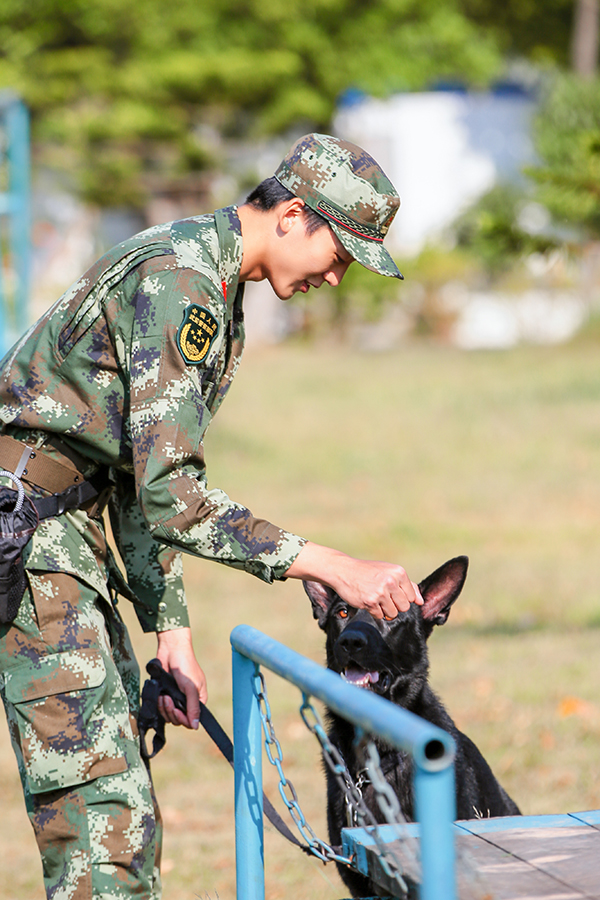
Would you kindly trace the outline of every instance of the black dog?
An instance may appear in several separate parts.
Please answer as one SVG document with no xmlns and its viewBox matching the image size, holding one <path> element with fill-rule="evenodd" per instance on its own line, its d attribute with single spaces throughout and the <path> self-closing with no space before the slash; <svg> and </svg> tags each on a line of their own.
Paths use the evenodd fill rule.
<svg viewBox="0 0 600 900">
<path fill-rule="evenodd" d="M 412 604 L 409 610 L 388 621 L 375 619 L 368 612 L 350 607 L 332 590 L 314 582 L 305 582 L 304 586 L 313 606 L 313 614 L 326 634 L 327 666 L 350 682 L 373 691 L 447 731 L 456 741 L 456 758 L 455 762 L 457 819 L 520 815 L 516 805 L 496 780 L 489 766 L 473 742 L 458 730 L 440 700 L 428 684 L 428 658 L 426 642 L 435 625 L 443 625 L 465 582 L 468 563 L 467 557 L 461 556 L 447 562 L 418 585 L 425 603 L 422 607 Z M 402 812 L 408 821 L 414 821 L 412 786 L 412 762 L 406 754 L 378 742 L 377 746 L 385 778 L 397 794 Z M 354 727 L 330 711 L 328 717 L 328 736 L 341 753 L 355 782 L 361 767 L 353 747 Z M 326 770 L 328 793 L 328 825 L 331 844 L 341 844 L 341 829 L 348 825 L 344 795 L 331 771 Z M 340 875 L 355 897 L 376 893 L 376 887 L 367 879 L 344 866 L 339 866 Z M 362 788 L 364 800 L 378 822 L 383 822 L 372 788 L 368 783 Z"/>
</svg>

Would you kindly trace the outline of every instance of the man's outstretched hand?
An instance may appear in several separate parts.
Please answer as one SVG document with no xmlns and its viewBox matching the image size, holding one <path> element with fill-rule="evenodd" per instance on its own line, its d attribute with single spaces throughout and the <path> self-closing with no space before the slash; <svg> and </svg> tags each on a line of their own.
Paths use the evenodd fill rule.
<svg viewBox="0 0 600 900">
<path fill-rule="evenodd" d="M 287 571 L 287 577 L 316 581 L 329 586 L 348 604 L 357 608 L 364 608 L 376 618 L 395 618 L 399 611 L 406 611 L 412 602 L 422 606 L 423 601 L 417 585 L 411 581 L 405 570 L 399 565 L 385 562 L 356 559 L 336 550 L 308 542 Z"/>
<path fill-rule="evenodd" d="M 158 705 L 160 713 L 167 722 L 193 729 L 198 729 L 200 714 L 199 700 L 205 705 L 207 698 L 206 678 L 196 659 L 193 648 L 190 628 L 182 628 L 158 633 L 158 646 L 156 655 L 165 670 L 173 675 L 179 687 L 186 694 L 187 715 L 176 708 L 171 698 L 163 695 L 159 699 Z"/>
</svg>

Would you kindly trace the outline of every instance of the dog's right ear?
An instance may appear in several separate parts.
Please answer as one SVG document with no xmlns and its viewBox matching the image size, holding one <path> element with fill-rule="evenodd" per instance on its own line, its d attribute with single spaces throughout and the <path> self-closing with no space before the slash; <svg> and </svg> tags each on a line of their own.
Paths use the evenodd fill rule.
<svg viewBox="0 0 600 900">
<path fill-rule="evenodd" d="M 451 607 L 459 595 L 464 585 L 467 573 L 468 563 L 468 557 L 460 556 L 452 559 L 441 566 L 419 584 L 419 588 L 425 603 L 421 608 L 424 621 L 428 627 L 429 634 L 434 625 L 444 625 L 449 615 Z"/>
<path fill-rule="evenodd" d="M 329 587 L 314 581 L 303 581 L 304 588 L 311 602 L 314 618 L 318 620 L 319 627 L 323 628 L 325 623 L 329 609 L 336 595 L 335 591 Z"/>
</svg>

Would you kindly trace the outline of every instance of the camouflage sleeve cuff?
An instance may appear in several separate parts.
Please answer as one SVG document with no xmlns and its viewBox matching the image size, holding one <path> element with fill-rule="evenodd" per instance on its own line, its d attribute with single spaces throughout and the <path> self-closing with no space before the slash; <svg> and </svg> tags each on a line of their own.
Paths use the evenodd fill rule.
<svg viewBox="0 0 600 900">
<path fill-rule="evenodd" d="M 136 605 L 135 609 L 139 621 L 142 628 L 145 633 L 167 631 L 185 627 L 189 627 L 190 623 L 187 607 L 161 600 L 157 605 L 156 609 L 149 606 Z"/>
</svg>

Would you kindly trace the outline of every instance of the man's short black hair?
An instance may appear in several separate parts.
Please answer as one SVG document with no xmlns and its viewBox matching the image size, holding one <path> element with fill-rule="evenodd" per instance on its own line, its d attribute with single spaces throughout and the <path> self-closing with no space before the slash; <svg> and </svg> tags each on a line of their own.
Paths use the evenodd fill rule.
<svg viewBox="0 0 600 900">
<path fill-rule="evenodd" d="M 264 180 L 248 195 L 246 202 L 263 212 L 270 210 L 280 203 L 292 199 L 295 195 L 282 185 L 273 175 Z M 305 204 L 304 211 L 306 233 L 310 236 L 320 228 L 328 224 L 327 220 Z"/>
</svg>

